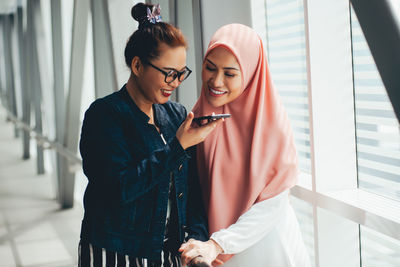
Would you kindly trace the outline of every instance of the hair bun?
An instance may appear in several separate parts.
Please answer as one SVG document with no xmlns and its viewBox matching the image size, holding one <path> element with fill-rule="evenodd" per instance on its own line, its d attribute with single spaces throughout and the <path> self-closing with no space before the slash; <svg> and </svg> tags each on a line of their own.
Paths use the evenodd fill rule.
<svg viewBox="0 0 400 267">
<path fill-rule="evenodd" d="M 147 18 L 147 9 L 148 7 L 151 11 L 154 5 L 141 3 L 139 3 L 134 6 L 133 6 L 131 10 L 131 14 L 133 18 L 134 19 L 139 22 L 139 26 L 145 22 L 146 22 Z"/>
</svg>

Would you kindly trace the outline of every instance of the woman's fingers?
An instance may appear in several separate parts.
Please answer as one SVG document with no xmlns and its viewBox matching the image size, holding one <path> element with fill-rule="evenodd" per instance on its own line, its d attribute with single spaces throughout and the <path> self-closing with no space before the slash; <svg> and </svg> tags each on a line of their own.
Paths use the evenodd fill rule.
<svg viewBox="0 0 400 267">
<path fill-rule="evenodd" d="M 191 239 L 185 243 L 181 244 L 180 248 L 178 250 L 179 252 L 183 252 L 188 246 L 192 241 L 194 239 Z"/>
<path fill-rule="evenodd" d="M 216 259 L 213 261 L 213 265 L 222 265 L 224 262 L 218 259 Z"/>
<path fill-rule="evenodd" d="M 202 127 L 207 127 L 211 129 L 211 130 L 217 126 L 215 125 L 217 125 L 223 121 L 223 119 L 217 119 L 213 121 L 209 123 L 208 123 Z"/>
<path fill-rule="evenodd" d="M 184 122 L 184 126 L 185 130 L 188 130 L 191 126 L 194 116 L 194 113 L 193 112 L 189 112 L 189 113 L 186 118 Z"/>
<path fill-rule="evenodd" d="M 197 263 L 205 263 L 209 265 L 212 263 L 215 265 L 221 265 L 223 264 L 222 260 L 216 259 L 217 255 L 222 252 L 222 248 L 212 239 L 205 242 L 200 241 L 191 239 L 189 241 L 181 245 L 178 251 L 182 253 L 181 258 L 183 264 L 185 265 Z"/>
<path fill-rule="evenodd" d="M 193 239 L 190 239 L 189 241 L 181 245 L 180 249 L 178 250 L 182 253 L 181 258 L 183 263 L 184 262 L 186 265 L 190 263 L 194 258 L 195 258 L 202 254 L 201 253 L 199 250 L 201 244 L 202 243 Z"/>
<path fill-rule="evenodd" d="M 194 116 L 192 112 L 191 111 L 185 120 L 179 128 L 176 134 L 176 136 L 180 143 L 184 149 L 188 149 L 187 148 L 197 144 L 203 142 L 205 139 L 211 132 L 221 121 L 220 119 L 199 127 L 192 127 L 191 125 Z"/>
<path fill-rule="evenodd" d="M 217 251 L 212 242 L 212 241 L 203 242 L 199 241 L 194 241 L 185 246 L 181 257 L 183 263 L 188 264 L 197 257 L 201 256 L 201 259 L 197 259 L 208 264 L 211 264 L 215 259 L 218 255 Z"/>
<path fill-rule="evenodd" d="M 217 120 L 216 120 L 201 126 L 196 128 L 195 130 L 200 131 L 202 134 L 202 141 L 215 129 L 218 124 L 222 122 L 222 121 L 223 120 L 219 119 Z"/>
<path fill-rule="evenodd" d="M 191 238 L 186 242 L 182 244 L 178 250 L 178 251 L 182 253 L 181 258 L 181 260 L 184 266 L 185 266 L 191 261 L 187 261 L 186 259 L 187 255 L 186 255 L 192 248 L 193 250 L 193 246 L 191 246 L 192 243 L 197 240 Z"/>
<path fill-rule="evenodd" d="M 184 252 L 181 257 L 184 263 L 187 265 L 191 262 L 196 258 L 200 256 L 202 256 L 200 252 L 196 249 L 191 249 L 189 250 Z"/>
</svg>

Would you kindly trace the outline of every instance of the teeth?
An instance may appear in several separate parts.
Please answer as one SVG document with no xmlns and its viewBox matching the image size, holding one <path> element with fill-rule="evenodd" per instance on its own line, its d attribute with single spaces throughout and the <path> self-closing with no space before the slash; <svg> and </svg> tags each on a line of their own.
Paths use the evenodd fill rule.
<svg viewBox="0 0 400 267">
<path fill-rule="evenodd" d="M 161 89 L 162 91 L 168 94 L 172 94 L 172 90 Z"/>
<path fill-rule="evenodd" d="M 211 88 L 210 89 L 214 94 L 221 95 L 225 93 L 226 92 L 214 90 Z"/>
</svg>

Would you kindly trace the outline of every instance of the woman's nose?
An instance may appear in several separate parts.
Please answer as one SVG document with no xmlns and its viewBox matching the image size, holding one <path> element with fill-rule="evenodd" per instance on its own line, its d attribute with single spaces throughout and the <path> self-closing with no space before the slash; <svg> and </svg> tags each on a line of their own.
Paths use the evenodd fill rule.
<svg viewBox="0 0 400 267">
<path fill-rule="evenodd" d="M 180 85 L 181 82 L 177 79 L 179 78 L 177 78 L 170 83 L 169 84 L 171 87 L 176 88 Z"/>
<path fill-rule="evenodd" d="M 212 78 L 212 83 L 213 87 L 222 87 L 223 85 L 223 75 L 224 74 L 219 73 L 215 74 Z"/>
</svg>

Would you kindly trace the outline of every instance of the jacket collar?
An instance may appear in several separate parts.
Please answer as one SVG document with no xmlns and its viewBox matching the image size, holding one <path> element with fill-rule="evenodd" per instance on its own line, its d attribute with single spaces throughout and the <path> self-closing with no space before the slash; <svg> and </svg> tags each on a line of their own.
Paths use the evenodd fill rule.
<svg viewBox="0 0 400 267">
<path fill-rule="evenodd" d="M 162 106 L 163 105 L 157 104 L 153 104 L 154 116 L 154 120 L 156 125 L 162 128 L 166 125 L 167 121 L 166 115 L 164 110 Z"/>
<path fill-rule="evenodd" d="M 150 117 L 145 114 L 136 104 L 131 97 L 128 92 L 125 84 L 122 88 L 121 90 L 121 94 L 124 99 L 129 103 L 132 108 L 134 112 L 144 123 L 148 123 L 150 119 Z M 160 127 L 162 127 L 166 125 L 166 118 L 162 108 L 160 104 L 153 104 L 154 120 L 156 125 Z"/>
</svg>

